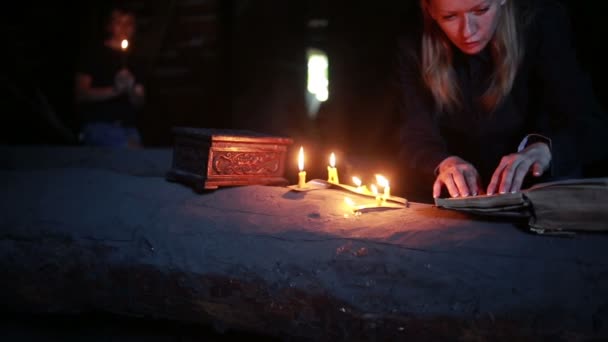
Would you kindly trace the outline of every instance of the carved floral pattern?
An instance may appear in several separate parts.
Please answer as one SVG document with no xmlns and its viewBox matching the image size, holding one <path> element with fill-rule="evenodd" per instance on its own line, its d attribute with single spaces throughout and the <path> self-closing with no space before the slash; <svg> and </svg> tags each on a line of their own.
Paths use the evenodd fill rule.
<svg viewBox="0 0 608 342">
<path fill-rule="evenodd" d="M 276 173 L 279 170 L 281 157 L 280 153 L 272 152 L 217 152 L 216 150 L 213 160 L 213 171 L 218 174 L 223 175 L 268 175 Z"/>
</svg>

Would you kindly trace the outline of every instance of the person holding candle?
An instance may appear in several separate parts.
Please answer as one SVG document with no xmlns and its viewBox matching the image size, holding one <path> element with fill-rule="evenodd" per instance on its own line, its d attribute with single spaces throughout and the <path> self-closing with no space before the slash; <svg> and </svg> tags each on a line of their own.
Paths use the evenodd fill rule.
<svg viewBox="0 0 608 342">
<path fill-rule="evenodd" d="M 400 42 L 401 111 L 403 119 L 400 158 L 406 166 L 405 192 L 417 193 L 423 201 L 433 201 L 418 191 L 423 184 L 426 194 L 439 197 L 445 189 L 451 197 L 515 192 L 536 182 L 584 176 L 584 167 L 608 159 L 607 145 L 600 140 L 608 128 L 607 118 L 594 97 L 590 83 L 577 63 L 566 11 L 557 3 L 545 0 L 420 0 L 421 21 Z"/>
<path fill-rule="evenodd" d="M 84 144 L 117 147 L 134 147 L 141 146 L 141 140 L 139 132 L 136 126 L 136 115 L 144 104 L 145 92 L 139 71 L 128 58 L 131 50 L 130 45 L 135 33 L 135 17 L 133 13 L 127 10 L 119 8 L 113 8 L 109 16 L 106 29 L 108 35 L 102 44 L 95 44 L 84 51 L 77 65 L 75 84 L 75 91 L 76 109 L 83 124 L 81 137 Z"/>
</svg>

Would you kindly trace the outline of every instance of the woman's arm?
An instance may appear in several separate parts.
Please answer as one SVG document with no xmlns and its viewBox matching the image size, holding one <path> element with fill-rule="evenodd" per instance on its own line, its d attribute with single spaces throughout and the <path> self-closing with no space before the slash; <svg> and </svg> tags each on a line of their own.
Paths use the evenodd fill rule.
<svg viewBox="0 0 608 342">
<path fill-rule="evenodd" d="M 471 195 L 476 195 L 482 192 L 480 176 L 475 166 L 458 156 L 450 155 L 448 148 L 441 134 L 435 113 L 434 102 L 423 81 L 418 60 L 413 45 L 403 41 L 401 47 L 401 56 L 399 65 L 400 83 L 400 108 L 402 123 L 400 134 L 400 159 L 405 163 L 409 170 L 414 170 L 415 177 L 422 176 L 408 181 L 424 184 L 426 179 L 434 179 L 434 183 L 428 185 L 428 192 L 435 197 L 439 197 L 444 186 L 452 197 L 465 197 Z"/>
<path fill-rule="evenodd" d="M 442 160 L 446 159 L 449 155 L 446 145 L 433 116 L 434 112 L 433 103 L 429 93 L 424 85 L 420 71 L 419 61 L 416 55 L 416 47 L 409 41 L 403 41 L 400 46 L 399 71 L 399 88 L 401 125 L 400 130 L 400 159 L 409 167 L 432 177 L 437 167 Z"/>
<path fill-rule="evenodd" d="M 82 73 L 77 73 L 75 83 L 75 100 L 80 103 L 85 102 L 95 102 L 102 101 L 116 97 L 122 93 L 119 90 L 112 86 L 102 87 L 92 87 L 92 78 L 90 75 Z"/>
</svg>

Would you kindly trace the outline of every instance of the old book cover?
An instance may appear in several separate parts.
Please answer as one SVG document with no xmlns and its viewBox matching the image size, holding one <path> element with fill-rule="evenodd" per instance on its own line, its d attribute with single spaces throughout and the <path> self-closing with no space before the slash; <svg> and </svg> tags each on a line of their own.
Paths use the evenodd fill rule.
<svg viewBox="0 0 608 342">
<path fill-rule="evenodd" d="M 435 203 L 438 207 L 497 217 L 527 217 L 530 228 L 536 232 L 555 231 L 608 231 L 608 178 L 586 178 L 565 180 L 538 184 L 520 192 L 487 196 L 485 195 L 460 198 L 436 198 Z"/>
</svg>

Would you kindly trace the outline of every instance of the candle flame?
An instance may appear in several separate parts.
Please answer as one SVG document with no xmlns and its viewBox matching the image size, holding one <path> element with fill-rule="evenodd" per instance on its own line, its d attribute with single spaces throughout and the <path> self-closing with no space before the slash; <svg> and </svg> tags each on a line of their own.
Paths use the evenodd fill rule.
<svg viewBox="0 0 608 342">
<path fill-rule="evenodd" d="M 357 177 L 352 177 L 352 180 L 354 184 L 358 187 L 360 187 L 362 183 L 361 179 L 360 179 Z"/>
<path fill-rule="evenodd" d="M 128 40 L 127 39 L 123 39 L 121 42 L 121 47 L 123 51 L 127 49 L 129 44 Z"/>
<path fill-rule="evenodd" d="M 331 167 L 335 167 L 336 161 L 335 154 L 332 152 L 330 156 L 330 160 L 329 162 Z"/>
<path fill-rule="evenodd" d="M 389 186 L 389 181 L 383 176 L 377 173 L 376 178 L 378 185 L 379 185 L 384 188 L 385 187 Z"/>
<path fill-rule="evenodd" d="M 378 189 L 376 185 L 374 184 L 371 185 L 371 190 L 374 195 L 377 195 L 378 193 Z"/>
<path fill-rule="evenodd" d="M 304 167 L 304 156 L 303 147 L 301 146 L 299 151 L 298 160 L 298 166 L 300 171 L 303 171 Z"/>
</svg>

